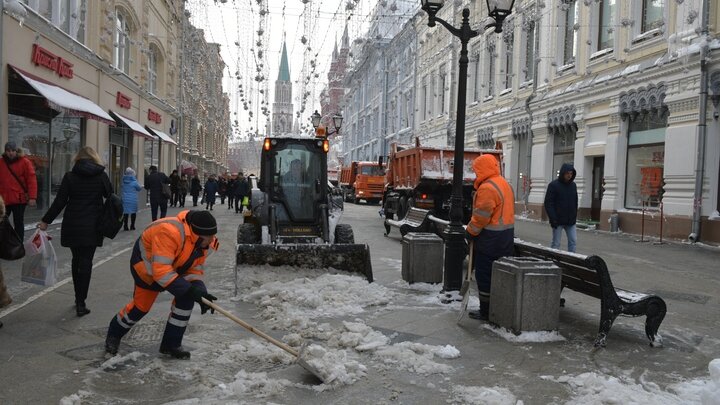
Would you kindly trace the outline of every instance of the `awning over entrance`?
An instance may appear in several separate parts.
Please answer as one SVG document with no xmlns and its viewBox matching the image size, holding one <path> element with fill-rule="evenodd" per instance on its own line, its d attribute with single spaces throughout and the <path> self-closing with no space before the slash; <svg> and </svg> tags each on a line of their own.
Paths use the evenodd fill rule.
<svg viewBox="0 0 720 405">
<path fill-rule="evenodd" d="M 116 121 L 101 108 L 90 100 L 41 79 L 12 65 L 7 65 L 11 68 L 10 73 L 9 99 L 22 97 L 24 101 L 19 104 L 27 106 L 32 104 L 26 99 L 39 96 L 43 97 L 46 103 L 45 109 L 49 108 L 54 111 L 51 116 L 46 117 L 39 111 L 15 111 L 11 106 L 10 113 L 48 121 L 61 112 L 71 116 L 79 116 L 99 121 L 114 126 Z M 12 82 L 12 78 L 21 79 L 28 85 L 24 86 L 16 81 Z"/>
<path fill-rule="evenodd" d="M 143 126 L 136 122 L 130 119 L 120 115 L 110 110 L 110 115 L 120 124 L 129 127 L 136 135 L 144 137 L 153 140 L 157 139 L 154 135 L 150 134 Z"/>
<path fill-rule="evenodd" d="M 177 142 L 176 142 L 168 135 L 163 132 L 148 126 L 144 126 L 150 133 L 155 135 L 158 137 L 164 142 L 170 143 L 177 146 Z"/>
</svg>

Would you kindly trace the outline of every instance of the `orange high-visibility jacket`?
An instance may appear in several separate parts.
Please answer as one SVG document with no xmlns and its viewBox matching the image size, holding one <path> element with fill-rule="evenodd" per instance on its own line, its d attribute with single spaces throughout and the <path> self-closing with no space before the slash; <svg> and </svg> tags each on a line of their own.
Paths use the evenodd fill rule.
<svg viewBox="0 0 720 405">
<path fill-rule="evenodd" d="M 218 240 L 214 237 L 209 247 L 205 249 L 200 248 L 197 244 L 199 237 L 193 233 L 190 226 L 186 221 L 186 216 L 189 211 L 182 211 L 175 217 L 168 217 L 155 221 L 147 227 L 136 243 L 131 260 L 131 264 L 136 274 L 148 287 L 157 286 L 167 289 L 176 296 L 184 294 L 190 286 L 190 282 L 196 280 L 202 280 L 204 273 L 204 264 L 208 256 L 219 248 Z"/>
<path fill-rule="evenodd" d="M 477 177 L 474 184 L 476 191 L 474 198 L 472 216 L 466 231 L 473 236 L 478 236 L 482 230 L 495 231 L 504 231 L 514 228 L 514 195 L 511 187 L 500 174 L 499 162 L 495 156 L 486 153 L 473 161 L 473 169 Z"/>
</svg>

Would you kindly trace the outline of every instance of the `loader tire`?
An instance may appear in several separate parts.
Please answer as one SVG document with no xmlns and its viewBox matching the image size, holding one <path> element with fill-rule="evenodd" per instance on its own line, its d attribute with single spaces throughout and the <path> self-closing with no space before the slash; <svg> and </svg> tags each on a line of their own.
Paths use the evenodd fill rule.
<svg viewBox="0 0 720 405">
<path fill-rule="evenodd" d="M 351 225 L 347 224 L 337 224 L 335 230 L 335 244 L 355 244 L 354 238 L 354 234 Z"/>
<path fill-rule="evenodd" d="M 259 240 L 256 229 L 255 225 L 250 223 L 244 223 L 239 225 L 237 233 L 237 243 L 242 244 L 255 244 L 259 242 Z"/>
</svg>

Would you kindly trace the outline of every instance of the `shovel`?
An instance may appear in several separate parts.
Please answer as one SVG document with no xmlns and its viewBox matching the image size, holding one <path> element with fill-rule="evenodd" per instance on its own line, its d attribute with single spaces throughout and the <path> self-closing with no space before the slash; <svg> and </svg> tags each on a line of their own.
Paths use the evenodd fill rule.
<svg viewBox="0 0 720 405">
<path fill-rule="evenodd" d="M 466 312 L 470 296 L 469 292 L 470 286 L 472 279 L 473 261 L 474 249 L 474 242 L 472 239 L 469 243 L 469 247 L 468 268 L 462 285 L 460 289 L 460 293 L 463 297 L 461 304 L 460 311 L 457 318 L 457 323 L 459 323 L 463 318 Z"/>
<path fill-rule="evenodd" d="M 257 329 L 251 325 L 238 318 L 226 310 L 209 300 L 202 298 L 202 303 L 219 312 L 235 322 L 249 331 L 271 343 L 295 357 L 296 363 L 306 370 L 311 373 L 324 383 L 325 379 L 322 373 L 303 359 L 304 349 L 304 345 L 299 351 Z"/>
</svg>

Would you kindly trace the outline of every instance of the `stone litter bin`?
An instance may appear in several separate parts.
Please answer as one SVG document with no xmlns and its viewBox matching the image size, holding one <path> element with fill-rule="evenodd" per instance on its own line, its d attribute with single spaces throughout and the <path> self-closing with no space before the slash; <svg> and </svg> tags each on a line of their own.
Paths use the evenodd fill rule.
<svg viewBox="0 0 720 405">
<path fill-rule="evenodd" d="M 491 287 L 489 321 L 507 329 L 518 335 L 524 331 L 554 331 L 558 330 L 562 271 L 553 262 L 531 257 L 503 257 L 494 262 L 492 270 L 492 282 Z"/>
<path fill-rule="evenodd" d="M 443 280 L 443 239 L 434 233 L 420 233 L 410 232 L 403 237 L 402 244 L 402 267 L 401 274 L 403 280 L 411 284 L 416 282 L 433 283 L 441 283 Z"/>
</svg>

